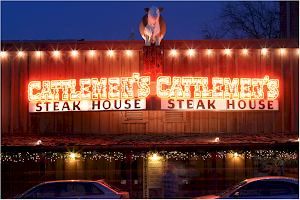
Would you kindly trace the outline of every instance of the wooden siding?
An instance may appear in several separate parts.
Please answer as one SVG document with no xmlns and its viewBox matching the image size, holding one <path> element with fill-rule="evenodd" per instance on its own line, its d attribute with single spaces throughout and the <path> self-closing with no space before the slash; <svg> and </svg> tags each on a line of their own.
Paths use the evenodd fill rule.
<svg viewBox="0 0 300 200">
<path fill-rule="evenodd" d="M 257 78 L 268 75 L 272 78 L 278 78 L 280 82 L 279 111 L 270 111 L 266 112 L 258 111 L 219 112 L 197 111 L 186 111 L 179 113 L 180 117 L 174 121 L 165 118 L 172 115 L 167 111 L 143 111 L 143 120 L 130 120 L 124 111 L 74 112 L 44 113 L 28 113 L 28 105 L 27 88 L 30 81 L 37 80 L 74 79 L 99 77 L 114 77 L 131 76 L 134 71 L 143 74 L 143 41 L 89 42 L 62 42 L 58 43 L 52 42 L 2 42 L 2 50 L 7 51 L 7 55 L 1 58 L 1 129 L 3 133 L 32 133 L 45 134 L 49 133 L 80 134 L 123 133 L 144 133 L 148 132 L 169 133 L 173 132 L 196 133 L 281 133 L 299 132 L 299 52 L 297 40 L 279 39 L 277 40 L 239 40 L 163 41 L 163 75 L 178 76 L 207 76 L 210 81 L 213 76 L 236 78 L 250 77 Z M 195 48 L 195 53 L 192 57 L 187 53 L 188 48 Z M 53 49 L 59 49 L 61 54 L 57 57 L 53 56 Z M 78 49 L 77 57 L 72 56 L 70 49 Z M 113 57 L 108 55 L 107 49 L 115 49 Z M 23 56 L 17 56 L 17 49 L 25 51 Z M 266 55 L 261 53 L 261 47 L 265 47 L 268 51 Z M 171 55 L 171 48 L 178 50 L 176 56 Z M 36 48 L 42 51 L 41 57 L 36 55 Z M 225 48 L 231 48 L 230 55 L 225 54 Z M 129 57 L 126 53 L 125 49 L 131 49 L 132 53 Z M 94 57 L 89 54 L 90 48 L 95 50 Z M 286 48 L 283 55 L 280 50 L 280 46 Z M 248 54 L 243 54 L 243 48 L 248 48 Z M 207 48 L 212 49 L 212 53 L 208 56 Z"/>
</svg>

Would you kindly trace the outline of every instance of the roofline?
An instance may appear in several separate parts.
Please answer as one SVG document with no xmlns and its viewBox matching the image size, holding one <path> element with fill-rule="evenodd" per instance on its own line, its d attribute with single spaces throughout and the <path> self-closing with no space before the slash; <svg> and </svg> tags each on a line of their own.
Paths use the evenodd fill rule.
<svg viewBox="0 0 300 200">
<path fill-rule="evenodd" d="M 246 182 L 251 182 L 259 180 L 267 180 L 265 179 L 271 180 L 282 179 L 294 181 L 298 181 L 299 183 L 299 180 L 295 178 L 291 177 L 281 176 L 266 176 L 262 177 L 257 177 L 245 179 L 248 181 Z"/>
<path fill-rule="evenodd" d="M 57 50 L 61 51 L 80 50 L 129 50 L 137 50 L 142 51 L 144 46 L 144 40 L 133 40 L 129 41 L 16 41 L 1 41 L 1 51 L 38 51 L 50 51 Z M 299 48 L 299 43 L 298 39 L 233 39 L 231 40 L 162 40 L 161 47 L 166 50 L 170 49 L 180 49 L 184 50 L 192 48 L 197 49 L 223 49 L 227 48 L 234 49 L 243 49 L 245 48 L 250 49 L 273 48 Z"/>
</svg>

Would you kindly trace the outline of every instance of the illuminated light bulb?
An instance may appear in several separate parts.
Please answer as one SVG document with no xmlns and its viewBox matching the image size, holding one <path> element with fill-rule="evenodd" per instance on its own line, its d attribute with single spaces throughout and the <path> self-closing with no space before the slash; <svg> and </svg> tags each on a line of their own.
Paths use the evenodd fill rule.
<svg viewBox="0 0 300 200">
<path fill-rule="evenodd" d="M 194 50 L 190 49 L 189 51 L 189 55 L 193 55 L 194 54 Z"/>
<path fill-rule="evenodd" d="M 210 54 L 211 54 L 212 51 L 210 50 L 209 49 L 207 53 Z"/>
<path fill-rule="evenodd" d="M 129 50 L 126 51 L 127 55 L 131 55 L 131 51 Z"/>
<path fill-rule="evenodd" d="M 238 157 L 238 153 L 234 153 L 234 157 Z"/>
<path fill-rule="evenodd" d="M 77 51 L 72 51 L 72 55 L 75 56 L 77 55 Z"/>
<path fill-rule="evenodd" d="M 19 51 L 21 52 L 18 52 L 19 57 L 20 56 L 23 56 L 23 52 Z"/>
<path fill-rule="evenodd" d="M 39 139 L 36 144 L 39 145 L 43 144 L 42 143 L 41 139 L 40 141 Z"/>
<path fill-rule="evenodd" d="M 38 50 L 36 53 L 37 56 L 40 56 L 41 54 L 40 50 L 39 52 Z"/>
<path fill-rule="evenodd" d="M 93 57 L 94 54 L 94 51 L 92 50 L 91 49 L 90 53 Z"/>
<path fill-rule="evenodd" d="M 230 50 L 228 49 L 225 50 L 226 54 L 230 54 Z"/>
<path fill-rule="evenodd" d="M 266 54 L 267 52 L 266 48 L 263 48 L 262 51 L 263 54 Z"/>
<path fill-rule="evenodd" d="M 285 49 L 282 48 L 281 51 L 282 55 L 285 51 Z"/>
<path fill-rule="evenodd" d="M 113 55 L 113 51 L 112 50 L 108 50 L 110 51 L 108 52 L 111 57 Z"/>
<path fill-rule="evenodd" d="M 70 156 L 71 158 L 75 158 L 75 153 L 71 153 Z"/>
<path fill-rule="evenodd" d="M 152 160 L 158 160 L 158 157 L 156 153 L 154 155 L 153 153 Z"/>
<path fill-rule="evenodd" d="M 1 52 L 1 56 L 3 57 L 6 56 L 6 52 Z"/>
<path fill-rule="evenodd" d="M 57 56 L 59 55 L 59 52 L 58 51 L 54 51 L 54 55 Z"/>
<path fill-rule="evenodd" d="M 245 54 L 247 54 L 248 50 L 246 49 L 244 49 L 243 52 Z"/>
<path fill-rule="evenodd" d="M 215 140 L 215 142 L 219 142 L 220 141 L 219 137 L 216 137 Z"/>
<path fill-rule="evenodd" d="M 176 54 L 176 50 L 172 50 L 171 53 L 174 57 Z"/>
</svg>

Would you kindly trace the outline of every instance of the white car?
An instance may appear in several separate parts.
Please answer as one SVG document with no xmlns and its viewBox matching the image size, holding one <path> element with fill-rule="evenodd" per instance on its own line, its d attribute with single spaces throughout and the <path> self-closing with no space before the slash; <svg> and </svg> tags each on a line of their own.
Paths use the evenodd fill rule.
<svg viewBox="0 0 300 200">
<path fill-rule="evenodd" d="M 268 176 L 266 177 L 259 177 L 247 179 L 218 194 L 214 195 L 210 195 L 198 197 L 195 199 L 214 199 L 231 198 L 236 199 L 234 198 L 243 199 L 241 198 L 250 199 L 295 199 L 299 199 L 299 180 L 294 178 L 289 177 L 275 176 Z"/>
<path fill-rule="evenodd" d="M 52 199 L 61 198 L 69 198 L 74 199 L 85 198 L 92 199 L 90 198 L 103 199 L 129 199 L 129 193 L 121 191 L 117 188 L 107 183 L 103 180 L 94 181 L 88 180 L 60 180 L 58 181 L 50 181 L 42 183 L 30 189 L 18 197 L 16 198 L 32 198 L 43 199 L 48 198 Z"/>
</svg>

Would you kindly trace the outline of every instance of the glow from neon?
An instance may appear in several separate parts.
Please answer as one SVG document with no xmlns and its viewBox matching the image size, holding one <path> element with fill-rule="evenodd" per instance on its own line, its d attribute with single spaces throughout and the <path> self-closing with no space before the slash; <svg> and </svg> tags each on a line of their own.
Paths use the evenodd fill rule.
<svg viewBox="0 0 300 200">
<path fill-rule="evenodd" d="M 88 100 L 91 99 L 91 91 L 89 91 L 89 89 L 91 86 L 91 79 L 80 79 L 80 99 L 84 100 Z"/>
<path fill-rule="evenodd" d="M 138 98 L 145 98 L 149 96 L 150 94 L 150 89 L 151 77 L 149 76 L 143 76 L 138 79 L 138 88 L 139 86 L 138 93 Z M 133 76 L 136 77 L 138 74 L 139 77 L 139 73 L 136 73 L 135 72 Z M 136 76 L 135 74 L 136 74 L 137 74 Z"/>
<path fill-rule="evenodd" d="M 54 100 L 58 101 L 59 99 L 59 90 L 63 88 L 62 87 L 61 80 L 52 80 L 51 83 L 51 88 L 54 92 Z"/>
<path fill-rule="evenodd" d="M 41 82 L 39 81 L 31 81 L 28 85 L 28 97 L 29 101 L 40 101 L 40 93 L 33 94 L 33 90 L 35 89 L 37 90 L 41 90 Z"/>
<path fill-rule="evenodd" d="M 218 98 L 223 98 L 224 94 L 224 92 L 222 88 L 223 88 L 223 78 L 213 77 L 215 78 L 212 78 L 213 89 L 212 93 L 212 97 L 217 99 Z"/>
<path fill-rule="evenodd" d="M 182 85 L 184 86 L 184 90 L 183 94 L 184 98 L 189 98 L 191 97 L 191 93 L 190 86 L 191 88 L 193 78 L 191 77 L 182 77 Z"/>
<path fill-rule="evenodd" d="M 230 98 L 238 99 L 239 97 L 239 93 L 238 89 L 239 83 L 239 79 L 237 78 L 233 78 L 232 82 L 230 78 L 224 78 L 224 83 L 225 87 L 224 92 L 224 98 L 227 99 L 232 99 Z"/>
<path fill-rule="evenodd" d="M 212 90 L 209 90 L 208 87 L 208 77 L 202 77 L 202 91 L 203 89 L 202 94 L 202 98 L 212 98 Z"/>
<path fill-rule="evenodd" d="M 107 78 L 101 78 L 99 82 L 98 79 L 99 78 L 92 78 L 92 99 L 106 99 L 107 97 Z"/>
<path fill-rule="evenodd" d="M 277 79 L 270 79 L 268 82 L 267 86 L 269 90 L 267 93 L 268 99 L 269 100 L 274 100 L 278 98 L 279 94 L 279 80 Z"/>
<path fill-rule="evenodd" d="M 63 92 L 62 96 L 62 100 L 65 101 L 69 100 L 69 89 L 71 89 L 72 88 L 73 90 L 72 86 L 72 84 L 74 88 L 75 88 L 76 84 L 76 80 L 74 78 L 73 80 L 73 85 L 72 83 L 72 80 L 62 80 L 61 84 L 62 86 Z M 76 97 L 75 99 L 71 98 L 73 99 L 71 100 L 76 100 Z M 72 96 L 72 91 L 71 94 Z M 80 98 L 79 96 L 78 99 Z M 75 82 L 75 86 L 74 84 Z"/>
<path fill-rule="evenodd" d="M 132 77 L 122 77 L 121 80 L 121 96 L 122 100 L 124 98 L 128 99 L 127 98 L 131 99 L 129 98 L 134 98 L 133 86 L 134 80 Z"/>
<path fill-rule="evenodd" d="M 65 101 L 72 100 L 76 101 L 83 100 L 107 99 L 114 100 L 118 99 L 147 98 L 150 94 L 150 87 L 151 81 L 150 76 L 142 76 L 138 73 L 133 73 L 132 77 L 121 77 L 105 78 L 79 79 L 78 83 L 79 87 L 76 91 L 76 79 L 59 80 L 31 81 L 28 85 L 28 101 L 57 101 L 61 100 Z M 211 79 L 212 89 L 208 87 L 209 82 L 208 77 L 184 77 L 158 76 L 156 84 L 156 93 L 159 98 L 164 98 L 181 99 L 185 98 L 222 99 L 244 99 L 248 100 L 253 99 L 264 99 L 266 95 L 264 89 L 268 88 L 267 95 L 267 99 L 274 100 L 279 97 L 279 79 L 270 79 L 267 75 L 262 78 L 231 78 L 214 77 Z M 194 91 L 192 96 L 192 91 Z"/>
<path fill-rule="evenodd" d="M 70 92 L 70 100 L 80 100 L 81 94 L 81 92 L 80 91 L 76 91 L 76 79 L 72 79 L 68 81 L 70 81 L 70 89 L 71 87 Z"/>
<path fill-rule="evenodd" d="M 269 78 L 268 77 L 266 82 L 265 79 L 261 79 L 253 78 L 252 81 L 252 93 L 251 98 L 254 99 L 264 99 L 264 97 L 263 86 L 267 83 Z"/>
<path fill-rule="evenodd" d="M 171 77 L 169 76 L 159 76 L 157 79 L 156 93 L 159 98 L 167 98 L 169 97 L 170 89 L 164 89 L 163 85 L 171 85 Z"/>
<path fill-rule="evenodd" d="M 113 78 L 109 78 L 108 81 L 109 88 L 108 97 L 110 99 L 119 99 L 120 97 L 120 92 L 119 88 L 120 84 L 120 78 L 115 77 Z"/>
<path fill-rule="evenodd" d="M 54 97 L 51 91 L 50 85 L 50 81 L 43 81 L 43 85 L 42 90 L 40 96 L 40 100 L 43 101 L 49 101 L 54 100 Z"/>
<path fill-rule="evenodd" d="M 240 85 L 241 83 L 241 87 L 240 98 L 243 99 L 251 99 L 251 78 L 241 78 Z"/>
<path fill-rule="evenodd" d="M 181 98 L 185 97 L 183 95 L 183 91 L 181 81 L 181 77 L 173 77 L 173 85 L 172 83 L 171 88 L 169 96 L 171 98 Z"/>
</svg>

